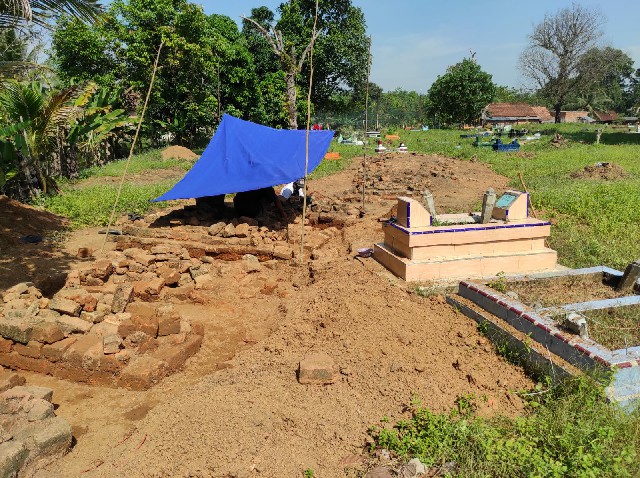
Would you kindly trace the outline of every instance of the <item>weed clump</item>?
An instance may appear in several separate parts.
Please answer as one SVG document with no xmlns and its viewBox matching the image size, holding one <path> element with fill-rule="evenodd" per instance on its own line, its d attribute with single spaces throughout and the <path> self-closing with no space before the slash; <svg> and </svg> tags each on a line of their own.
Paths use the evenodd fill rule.
<svg viewBox="0 0 640 478">
<path fill-rule="evenodd" d="M 413 404 L 411 418 L 399 422 L 392 428 L 375 426 L 370 431 L 375 447 L 388 449 L 403 459 L 417 457 L 429 467 L 441 467 L 446 464 L 454 464 L 452 476 L 533 477 L 632 477 L 640 467 L 640 458 L 637 451 L 640 441 L 640 413 L 628 415 L 606 399 L 602 385 L 588 377 L 573 378 L 558 387 L 523 395 L 528 400 L 529 414 L 513 419 L 502 417 L 487 419 L 476 416 L 472 396 L 461 397 L 458 407 L 449 413 L 434 413 L 418 404 Z"/>
</svg>

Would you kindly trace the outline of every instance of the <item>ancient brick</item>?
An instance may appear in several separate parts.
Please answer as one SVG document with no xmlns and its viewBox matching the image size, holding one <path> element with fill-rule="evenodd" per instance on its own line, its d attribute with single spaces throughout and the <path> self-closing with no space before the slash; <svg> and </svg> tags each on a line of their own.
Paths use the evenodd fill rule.
<svg viewBox="0 0 640 478">
<path fill-rule="evenodd" d="M 77 338 L 75 337 L 68 337 L 52 344 L 48 344 L 43 346 L 42 353 L 45 358 L 53 362 L 56 362 L 61 359 L 66 351 L 72 344 L 76 342 Z"/>
<path fill-rule="evenodd" d="M 11 350 L 13 343 L 13 341 L 0 337 L 0 353 L 9 353 Z"/>
<path fill-rule="evenodd" d="M 158 244 L 160 245 L 156 245 L 151 248 L 150 252 L 155 255 L 160 254 L 170 254 L 174 252 L 173 250 L 174 248 L 168 245 L 164 244 Z"/>
<path fill-rule="evenodd" d="M 49 344 L 62 340 L 65 336 L 63 331 L 56 323 L 50 322 L 45 321 L 37 324 L 33 328 L 32 339 L 36 341 L 44 343 Z"/>
<path fill-rule="evenodd" d="M 195 278 L 195 288 L 198 290 L 212 290 L 215 288 L 215 284 L 213 278 L 210 274 L 203 274 L 205 275 L 200 275 Z"/>
<path fill-rule="evenodd" d="M 12 440 L 1 444 L 0 447 L 0 471 L 4 477 L 14 477 L 19 476 L 19 473 L 29 455 L 29 451 L 25 444 L 22 441 Z"/>
<path fill-rule="evenodd" d="M 45 426 L 38 432 L 33 435 L 33 440 L 38 454 L 40 458 L 61 455 L 67 452 L 71 444 L 72 438 L 72 432 L 70 424 L 63 417 L 52 417 L 42 424 Z"/>
<path fill-rule="evenodd" d="M 50 417 L 54 416 L 54 409 L 53 405 L 49 402 L 43 399 L 35 398 L 29 401 L 29 409 L 27 415 L 27 420 L 31 422 L 43 420 Z"/>
<path fill-rule="evenodd" d="M 13 388 L 11 392 L 22 393 L 27 393 L 35 398 L 36 398 L 52 402 L 53 390 L 46 387 L 35 386 L 31 385 L 29 386 L 18 386 Z"/>
<path fill-rule="evenodd" d="M 76 302 L 72 300 L 60 297 L 55 297 L 57 298 L 52 299 L 49 305 L 50 309 L 66 315 L 78 317 L 80 313 L 81 309 L 81 305 Z"/>
<path fill-rule="evenodd" d="M 330 356 L 324 353 L 312 353 L 304 358 L 299 364 L 298 379 L 301 384 L 317 384 L 322 385 L 335 383 L 339 378 L 340 375 L 338 367 Z"/>
<path fill-rule="evenodd" d="M 102 279 L 100 280 L 106 281 L 113 271 L 114 267 L 111 261 L 107 259 L 101 259 L 94 262 L 90 270 L 90 275 L 95 278 Z"/>
<path fill-rule="evenodd" d="M 56 322 L 65 334 L 66 335 L 76 333 L 87 333 L 91 328 L 93 324 L 92 324 L 77 317 L 72 317 L 63 315 L 56 319 Z"/>
<path fill-rule="evenodd" d="M 28 357 L 36 358 L 40 358 L 42 354 L 42 350 L 43 344 L 39 342 L 31 340 L 25 345 L 18 343 L 14 345 L 13 350 L 21 355 Z"/>
<path fill-rule="evenodd" d="M 14 369 L 28 370 L 43 374 L 51 374 L 52 365 L 46 358 L 34 358 L 21 355 L 15 352 L 9 354 L 0 355 L 0 365 L 2 365 Z"/>
<path fill-rule="evenodd" d="M 0 317 L 0 336 L 18 342 L 25 344 L 28 343 L 32 336 L 33 331 L 33 327 L 36 322 L 32 319 L 28 318 L 19 318 L 9 319 Z"/>
<path fill-rule="evenodd" d="M 158 336 L 163 336 L 180 333 L 180 314 L 172 308 L 165 307 L 158 309 Z"/>
<path fill-rule="evenodd" d="M 144 302 L 132 302 L 127 305 L 126 312 L 131 314 L 131 317 L 154 317 L 156 314 L 156 307 L 152 304 Z"/>
<path fill-rule="evenodd" d="M 0 373 L 0 393 L 13 388 L 19 386 L 23 385 L 26 381 L 24 377 L 12 371 L 2 370 Z"/>
<path fill-rule="evenodd" d="M 89 370 L 96 370 L 99 365 L 99 361 L 103 354 L 103 347 L 102 338 L 96 335 L 89 334 L 82 336 L 65 351 L 63 358 L 69 364 Z"/>
<path fill-rule="evenodd" d="M 173 288 L 164 288 L 161 297 L 164 299 L 180 301 L 185 301 L 189 300 L 189 296 L 194 289 L 194 285 L 184 285 L 184 286 Z"/>
<path fill-rule="evenodd" d="M 132 300 L 133 296 L 133 287 L 128 284 L 120 284 L 116 289 L 113 296 L 113 300 L 111 304 L 111 311 L 115 313 L 125 312 L 124 311 L 128 303 Z"/>
<path fill-rule="evenodd" d="M 204 334 L 204 325 L 200 322 L 191 322 L 192 332 L 197 335 L 203 336 Z"/>
<path fill-rule="evenodd" d="M 154 357 L 146 355 L 137 357 L 131 360 L 127 366 L 122 371 L 119 378 L 119 385 L 132 390 L 145 390 L 158 381 L 167 374 L 168 368 L 167 363 Z"/>
<path fill-rule="evenodd" d="M 119 336 L 114 334 L 110 334 L 103 337 L 103 354 L 113 354 L 117 353 L 122 345 L 122 340 Z"/>
</svg>

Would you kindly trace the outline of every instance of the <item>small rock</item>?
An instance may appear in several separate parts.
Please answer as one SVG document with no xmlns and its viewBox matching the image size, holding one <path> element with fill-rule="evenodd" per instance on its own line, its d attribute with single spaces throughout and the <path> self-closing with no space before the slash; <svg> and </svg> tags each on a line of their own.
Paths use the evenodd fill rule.
<svg viewBox="0 0 640 478">
<path fill-rule="evenodd" d="M 49 388 L 45 387 L 35 386 L 32 385 L 28 386 L 24 385 L 22 386 L 13 387 L 13 392 L 22 393 L 22 392 L 27 393 L 35 398 L 51 402 L 53 394 L 53 390 Z"/>
<path fill-rule="evenodd" d="M 222 232 L 226 226 L 226 223 L 222 222 L 219 222 L 209 227 L 208 232 L 209 235 L 214 236 L 219 236 Z"/>
<path fill-rule="evenodd" d="M 132 300 L 133 294 L 133 287 L 128 284 L 120 284 L 116 289 L 113 295 L 113 300 L 111 306 L 111 312 L 115 314 L 116 313 L 120 313 L 124 311 L 128 303 Z"/>
<path fill-rule="evenodd" d="M 225 238 L 234 237 L 236 233 L 235 232 L 235 227 L 232 223 L 228 223 L 224 228 L 221 233 L 221 236 Z"/>
<path fill-rule="evenodd" d="M 250 229 L 248 224 L 244 223 L 238 224 L 239 225 L 235 227 L 235 236 L 240 238 L 244 238 L 249 237 L 250 233 Z"/>
<path fill-rule="evenodd" d="M 242 259 L 243 270 L 248 273 L 257 272 L 262 271 L 262 266 L 256 256 L 249 254 L 245 254 Z"/>
<path fill-rule="evenodd" d="M 338 367 L 330 356 L 324 353 L 312 353 L 304 358 L 299 364 L 298 379 L 301 384 L 315 384 L 324 385 L 334 383 L 338 381 L 340 374 Z"/>
<path fill-rule="evenodd" d="M 29 454 L 29 451 L 23 442 L 13 440 L 0 444 L 0 469 L 5 477 L 17 477 L 25 461 Z"/>
<path fill-rule="evenodd" d="M 365 478 L 393 478 L 393 475 L 388 467 L 383 466 L 379 466 L 379 467 L 374 468 L 368 472 L 365 476 Z"/>
</svg>

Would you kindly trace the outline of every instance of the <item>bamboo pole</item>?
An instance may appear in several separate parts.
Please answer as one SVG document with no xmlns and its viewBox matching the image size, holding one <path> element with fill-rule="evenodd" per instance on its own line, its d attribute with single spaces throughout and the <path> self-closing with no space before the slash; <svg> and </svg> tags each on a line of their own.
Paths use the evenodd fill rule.
<svg viewBox="0 0 640 478">
<path fill-rule="evenodd" d="M 363 148 L 363 172 L 362 195 L 361 215 L 364 216 L 366 212 L 365 207 L 366 175 L 367 166 L 366 159 L 367 136 L 368 124 L 368 110 L 369 88 L 370 77 L 371 57 L 371 50 L 372 38 L 370 35 L 369 40 L 369 44 L 367 62 L 367 77 L 365 91 L 365 121 L 364 125 Z"/>
<path fill-rule="evenodd" d="M 305 140 L 305 161 L 304 182 L 303 189 L 304 193 L 303 200 L 303 209 L 301 225 L 301 234 L 300 247 L 299 262 L 301 265 L 304 261 L 304 244 L 307 203 L 308 185 L 307 187 L 309 155 L 309 141 L 311 114 L 311 97 L 313 82 L 313 75 L 314 71 L 313 66 L 313 59 L 314 47 L 316 36 L 319 2 L 319 0 L 315 0 L 315 12 L 313 28 L 309 54 L 310 62 L 310 74 L 307 101 L 307 116 Z"/>
<path fill-rule="evenodd" d="M 150 83 L 134 138 L 130 150 L 121 179 L 116 198 L 108 224 L 104 240 L 100 252 L 102 253 L 104 250 L 116 212 L 117 205 L 120 198 L 123 185 L 131 160 L 145 114 L 152 89 L 154 84 L 159 61 L 160 55 L 165 41 L 161 41 L 157 53 L 155 60 Z"/>
</svg>

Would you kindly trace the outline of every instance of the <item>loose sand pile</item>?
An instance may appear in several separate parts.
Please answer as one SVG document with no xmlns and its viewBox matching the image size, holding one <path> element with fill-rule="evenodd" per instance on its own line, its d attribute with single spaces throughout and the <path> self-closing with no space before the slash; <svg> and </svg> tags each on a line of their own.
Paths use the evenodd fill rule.
<svg viewBox="0 0 640 478">
<path fill-rule="evenodd" d="M 163 150 L 161 154 L 163 160 L 173 159 L 189 161 L 193 161 L 199 158 L 199 155 L 198 155 L 189 149 L 185 147 L 176 145 L 172 145 Z"/>
</svg>

